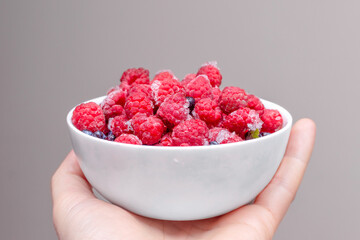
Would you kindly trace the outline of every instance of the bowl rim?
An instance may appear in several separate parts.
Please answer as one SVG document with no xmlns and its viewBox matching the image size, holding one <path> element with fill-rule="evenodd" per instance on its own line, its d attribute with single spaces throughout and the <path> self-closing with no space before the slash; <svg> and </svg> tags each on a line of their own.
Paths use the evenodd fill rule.
<svg viewBox="0 0 360 240">
<path fill-rule="evenodd" d="M 288 131 L 292 126 L 293 119 L 290 113 L 286 109 L 279 105 L 273 102 L 260 98 L 259 98 L 264 105 L 269 104 L 273 105 L 273 108 L 268 109 L 275 109 L 279 111 L 283 118 L 283 127 L 279 130 L 264 137 L 239 142 L 224 144 L 215 145 L 195 146 L 189 146 L 185 147 L 177 146 L 161 146 L 143 145 L 139 145 L 129 144 L 111 141 L 108 141 L 91 136 L 90 136 L 76 128 L 73 124 L 71 120 L 73 111 L 79 104 L 73 107 L 67 114 L 66 119 L 69 130 L 81 136 L 93 141 L 98 141 L 103 144 L 112 144 L 115 146 L 120 146 L 130 148 L 138 149 L 143 151 L 146 149 L 150 150 L 173 151 L 179 151 L 181 148 L 181 151 L 190 151 L 194 150 L 199 151 L 207 151 L 210 149 L 226 148 L 240 146 L 244 146 L 248 144 L 253 144 L 258 142 L 263 141 L 269 140 Z M 103 99 L 105 99 L 106 95 L 105 96 L 97 97 L 83 102 L 81 103 L 94 102 L 100 105 Z"/>
</svg>

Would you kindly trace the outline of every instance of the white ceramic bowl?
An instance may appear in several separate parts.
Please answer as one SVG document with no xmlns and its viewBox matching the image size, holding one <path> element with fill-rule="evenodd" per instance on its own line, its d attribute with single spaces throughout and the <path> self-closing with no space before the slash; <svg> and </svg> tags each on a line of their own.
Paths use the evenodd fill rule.
<svg viewBox="0 0 360 240">
<path fill-rule="evenodd" d="M 139 215 L 158 219 L 171 220 L 191 220 L 208 218 L 221 215 L 248 203 L 255 198 L 273 177 L 283 157 L 292 125 L 292 118 L 288 111 L 276 104 L 263 100 L 262 101 L 266 108 L 279 110 L 284 120 L 284 125 L 281 130 L 265 137 L 231 144 L 189 147 L 166 147 L 133 145 L 107 141 L 92 137 L 76 129 L 71 121 L 73 109 L 67 114 L 67 121 L 74 150 L 80 161 L 80 166 L 90 184 L 105 198 L 111 202 Z M 89 100 L 100 104 L 104 97 Z"/>
</svg>

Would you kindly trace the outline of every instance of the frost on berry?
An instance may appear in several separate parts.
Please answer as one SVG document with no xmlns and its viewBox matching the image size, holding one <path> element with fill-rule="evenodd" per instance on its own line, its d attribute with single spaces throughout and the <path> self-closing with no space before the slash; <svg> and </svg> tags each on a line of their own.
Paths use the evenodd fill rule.
<svg viewBox="0 0 360 240">
<path fill-rule="evenodd" d="M 209 136 L 208 138 L 210 142 L 218 142 L 216 143 L 222 144 L 236 142 L 242 141 L 241 137 L 238 136 L 235 132 L 231 132 L 224 128 L 218 127 L 217 127 L 209 130 Z"/>
<path fill-rule="evenodd" d="M 161 83 L 159 80 L 155 80 L 153 83 L 152 81 L 151 88 L 153 94 L 153 98 L 156 104 L 159 102 L 159 96 L 158 98 L 159 90 Z"/>
<path fill-rule="evenodd" d="M 250 110 L 248 115 L 247 126 L 250 129 L 248 130 L 254 131 L 258 129 L 259 131 L 262 128 L 263 122 L 260 118 L 258 113 L 256 111 L 252 110 Z"/>
</svg>

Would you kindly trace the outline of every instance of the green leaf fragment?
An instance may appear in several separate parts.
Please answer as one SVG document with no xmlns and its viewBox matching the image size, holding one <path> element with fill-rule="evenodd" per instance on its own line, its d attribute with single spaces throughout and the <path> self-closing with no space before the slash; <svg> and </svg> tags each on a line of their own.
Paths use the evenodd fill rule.
<svg viewBox="0 0 360 240">
<path fill-rule="evenodd" d="M 258 130 L 260 129 L 255 129 L 257 130 L 251 131 L 251 135 L 252 139 L 259 138 L 260 131 Z"/>
</svg>

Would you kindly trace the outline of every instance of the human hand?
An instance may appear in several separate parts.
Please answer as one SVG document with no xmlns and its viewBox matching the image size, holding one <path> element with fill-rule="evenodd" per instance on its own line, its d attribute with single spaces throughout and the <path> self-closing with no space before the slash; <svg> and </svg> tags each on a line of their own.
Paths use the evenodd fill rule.
<svg viewBox="0 0 360 240">
<path fill-rule="evenodd" d="M 258 239 L 271 239 L 294 198 L 303 176 L 313 148 L 315 137 L 315 125 L 311 119 L 301 119 L 293 126 L 284 158 L 274 177 L 264 190 L 259 194 L 253 203 L 239 208 L 231 212 L 221 216 L 209 219 L 193 221 L 167 221 L 151 219 L 134 214 L 116 206 L 98 199 L 94 195 L 91 187 L 83 175 L 74 152 L 70 152 L 53 176 L 52 181 L 53 213 L 53 220 L 58 237 L 62 240 L 93 240 L 97 239 L 106 240 L 125 239 L 129 240 L 166 239 L 214 239 L 245 239 L 249 240 Z"/>
</svg>

